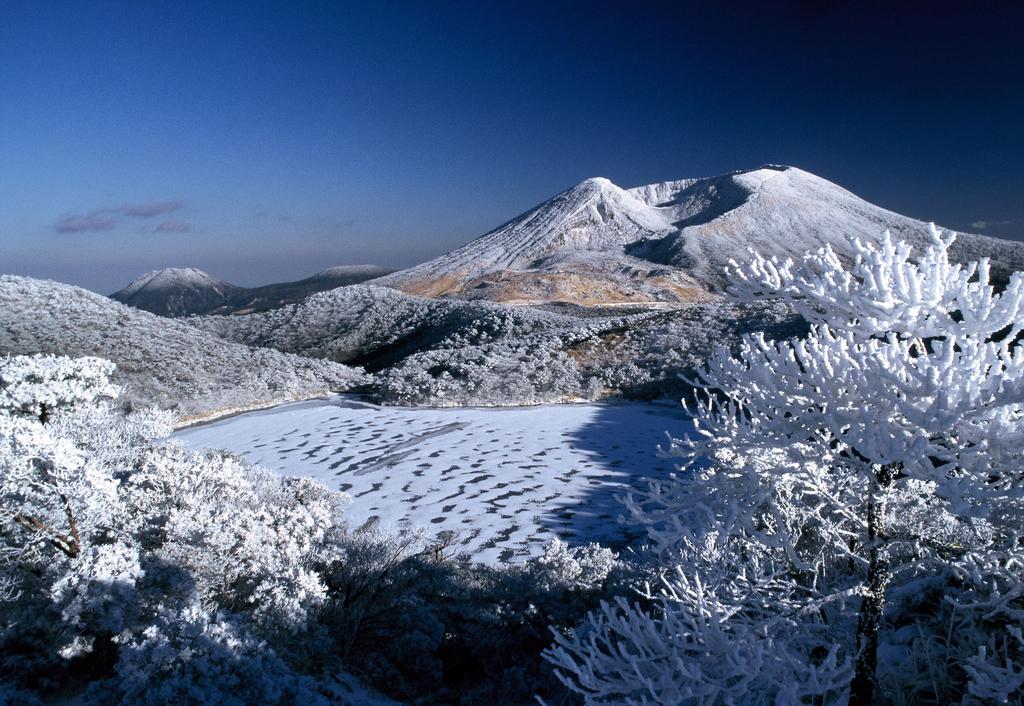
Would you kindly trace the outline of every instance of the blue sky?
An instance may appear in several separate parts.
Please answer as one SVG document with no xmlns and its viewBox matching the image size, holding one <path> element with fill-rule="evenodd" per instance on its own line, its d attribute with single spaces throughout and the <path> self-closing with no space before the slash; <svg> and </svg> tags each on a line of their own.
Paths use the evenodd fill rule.
<svg viewBox="0 0 1024 706">
<path fill-rule="evenodd" d="M 0 2 L 0 270 L 62 280 L 109 293 L 146 269 L 190 264 L 242 285 L 302 277 L 332 265 L 370 262 L 393 267 L 410 265 L 466 242 L 585 177 L 603 175 L 624 186 L 728 171 L 770 162 L 796 164 L 895 211 L 954 227 L 1009 237 L 1024 237 L 1024 141 L 1019 128 L 1024 100 L 1018 33 L 1024 14 L 1007 3 L 978 3 L 950 12 L 933 3 L 735 3 L 475 2 L 271 3 Z"/>
</svg>

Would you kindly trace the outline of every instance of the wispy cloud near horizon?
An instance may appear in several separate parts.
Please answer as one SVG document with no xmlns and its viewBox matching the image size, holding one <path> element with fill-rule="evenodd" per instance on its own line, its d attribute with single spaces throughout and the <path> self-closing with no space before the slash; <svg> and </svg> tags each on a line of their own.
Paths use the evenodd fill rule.
<svg viewBox="0 0 1024 706">
<path fill-rule="evenodd" d="M 193 227 L 191 223 L 173 220 L 172 220 L 162 222 L 156 226 L 155 231 L 160 232 L 186 233 L 192 231 Z"/>
<path fill-rule="evenodd" d="M 983 230 L 995 226 L 1011 225 L 1015 222 L 1012 220 L 988 221 L 990 220 L 977 220 L 970 224 L 971 227 L 979 230 Z"/>
<path fill-rule="evenodd" d="M 55 228 L 58 233 L 76 233 L 109 231 L 115 228 L 117 224 L 116 220 L 99 212 L 95 212 L 85 215 L 68 215 L 55 223 Z"/>
<path fill-rule="evenodd" d="M 141 218 L 150 218 L 172 212 L 181 209 L 184 205 L 183 201 L 173 200 L 163 201 L 124 205 L 114 210 L 129 216 Z"/>
<path fill-rule="evenodd" d="M 121 205 L 117 207 L 96 209 L 85 214 L 68 214 L 56 222 L 55 229 L 58 233 L 74 233 L 101 232 L 113 230 L 122 222 L 124 217 L 143 219 L 149 219 L 176 211 L 184 207 L 184 202 L 179 200 L 165 200 Z M 178 221 L 168 221 L 155 228 L 159 231 L 184 232 L 191 229 L 191 225 Z"/>
</svg>

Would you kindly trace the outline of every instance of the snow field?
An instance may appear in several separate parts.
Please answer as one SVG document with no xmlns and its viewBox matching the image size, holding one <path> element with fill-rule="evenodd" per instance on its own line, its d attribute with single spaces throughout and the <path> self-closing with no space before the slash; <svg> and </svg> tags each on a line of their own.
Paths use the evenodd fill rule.
<svg viewBox="0 0 1024 706">
<path fill-rule="evenodd" d="M 430 535 L 453 530 L 460 551 L 468 552 L 474 560 L 495 564 L 536 555 L 555 535 L 574 545 L 594 541 L 614 544 L 630 538 L 618 520 L 622 508 L 616 497 L 634 488 L 643 489 L 650 478 L 665 478 L 676 469 L 676 459 L 658 457 L 657 447 L 667 445 L 666 431 L 680 437 L 690 427 L 681 407 L 633 403 L 610 403 L 508 408 L 457 408 L 439 409 L 380 407 L 339 395 L 326 400 L 285 405 L 179 431 L 172 438 L 191 448 L 223 448 L 281 474 L 310 476 L 353 497 L 346 514 L 352 528 L 375 524 L 383 529 L 424 528 Z"/>
</svg>

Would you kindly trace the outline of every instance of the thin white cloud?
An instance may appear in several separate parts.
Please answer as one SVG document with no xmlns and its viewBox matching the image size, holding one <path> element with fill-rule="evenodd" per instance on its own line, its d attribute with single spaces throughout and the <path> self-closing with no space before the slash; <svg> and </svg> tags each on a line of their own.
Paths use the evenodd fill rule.
<svg viewBox="0 0 1024 706">
<path fill-rule="evenodd" d="M 971 223 L 971 227 L 979 230 L 983 230 L 995 226 L 1010 225 L 1015 222 L 1012 220 L 990 221 L 988 220 L 978 220 Z"/>
</svg>

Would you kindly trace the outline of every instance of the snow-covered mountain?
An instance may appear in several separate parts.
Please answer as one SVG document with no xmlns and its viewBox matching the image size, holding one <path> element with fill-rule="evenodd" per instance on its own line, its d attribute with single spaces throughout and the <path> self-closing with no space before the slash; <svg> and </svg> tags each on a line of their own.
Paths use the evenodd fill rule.
<svg viewBox="0 0 1024 706">
<path fill-rule="evenodd" d="M 347 389 L 366 380 L 361 371 L 338 364 L 230 342 L 186 324 L 130 308 L 84 289 L 60 283 L 15 276 L 0 276 L 0 355 L 44 353 L 77 357 L 91 355 L 107 358 L 118 366 L 113 380 L 126 388 L 121 398 L 136 406 L 155 406 L 174 410 L 183 418 L 254 407 Z"/>
<path fill-rule="evenodd" d="M 849 253 L 848 236 L 877 239 L 886 228 L 902 239 L 921 245 L 927 237 L 927 224 L 875 206 L 831 182 L 794 167 L 766 166 L 715 177 L 681 180 L 624 189 L 603 178 L 588 179 L 451 253 L 374 281 L 409 293 L 521 303 L 564 301 L 582 304 L 650 303 L 655 302 L 682 303 L 703 299 L 723 286 L 723 268 L 731 258 L 743 259 L 750 247 L 766 255 L 795 256 L 830 243 L 840 254 Z M 1024 268 L 1024 244 L 976 235 L 961 235 L 953 251 L 958 260 L 989 255 L 995 272 Z"/>
<path fill-rule="evenodd" d="M 160 315 L 174 317 L 209 311 L 223 304 L 241 288 L 216 278 L 196 268 L 168 268 L 149 272 L 139 277 L 111 296 L 115 300 L 136 308 Z"/>
<path fill-rule="evenodd" d="M 311 294 L 365 281 L 387 274 L 388 270 L 372 265 L 356 265 L 330 268 L 300 281 L 276 283 L 253 288 L 240 287 L 218 279 L 196 268 L 169 268 L 148 272 L 133 281 L 110 297 L 130 306 L 163 316 L 176 317 L 210 313 L 225 314 L 267 310 L 303 299 Z"/>
</svg>

